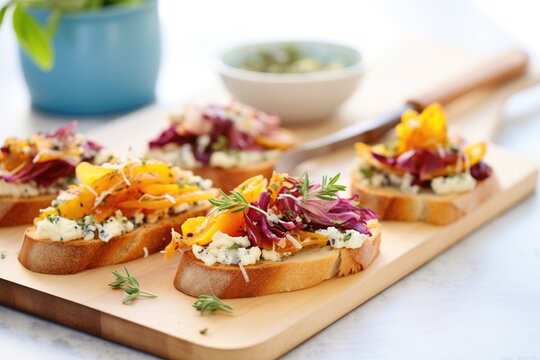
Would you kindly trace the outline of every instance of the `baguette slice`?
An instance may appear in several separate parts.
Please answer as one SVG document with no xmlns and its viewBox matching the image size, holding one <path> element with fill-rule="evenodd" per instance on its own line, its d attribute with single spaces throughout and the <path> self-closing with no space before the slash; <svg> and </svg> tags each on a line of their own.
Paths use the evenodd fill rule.
<svg viewBox="0 0 540 360">
<path fill-rule="evenodd" d="M 335 249 L 329 246 L 309 248 L 289 257 L 284 258 L 282 262 L 261 261 L 254 265 L 244 266 L 249 279 L 247 283 L 238 266 L 217 265 L 211 266 L 206 265 L 195 257 L 190 249 L 185 251 L 182 255 L 174 282 L 176 288 L 187 295 L 196 296 L 211 294 L 223 298 L 236 298 L 260 296 L 303 289 L 317 285 L 330 278 L 340 276 L 344 276 L 364 270 L 372 263 L 378 254 L 380 243 L 380 226 L 372 229 L 372 237 L 365 241 L 361 247 L 356 249 Z"/>
<path fill-rule="evenodd" d="M 178 215 L 163 219 L 154 224 L 146 224 L 124 235 L 113 238 L 107 243 L 98 239 L 92 240 L 75 240 L 66 242 L 47 240 L 39 240 L 35 238 L 35 227 L 28 228 L 25 232 L 22 246 L 19 253 L 19 262 L 28 269 L 35 272 L 50 274 L 72 274 L 88 269 L 116 264 L 143 257 L 146 247 L 149 254 L 162 250 L 170 241 L 171 227 L 178 231 L 185 220 L 192 217 L 205 215 L 211 206 L 204 204 Z"/>
<path fill-rule="evenodd" d="M 0 198 L 0 227 L 19 226 L 21 225 L 32 224 L 34 218 L 38 216 L 40 212 L 38 211 L 41 209 L 47 208 L 56 197 L 56 195 L 41 195 L 41 196 L 26 198 L 20 198 L 4 197 Z"/>
<path fill-rule="evenodd" d="M 213 183 L 213 186 L 222 190 L 227 193 L 234 189 L 237 185 L 254 176 L 261 175 L 268 179 L 270 179 L 272 175 L 274 166 L 274 162 L 266 162 L 251 167 L 243 168 L 238 167 L 232 168 L 223 168 L 206 166 L 192 169 L 193 173 L 207 179 L 211 179 Z"/>
<path fill-rule="evenodd" d="M 474 189 L 468 192 L 448 195 L 437 195 L 433 193 L 406 194 L 393 187 L 374 188 L 362 184 L 357 175 L 353 173 L 351 192 L 360 196 L 359 200 L 362 205 L 376 212 L 382 220 L 410 221 L 419 221 L 437 225 L 446 225 L 455 222 L 472 211 L 499 189 L 499 184 L 494 173 L 485 180 L 479 181 Z"/>
</svg>

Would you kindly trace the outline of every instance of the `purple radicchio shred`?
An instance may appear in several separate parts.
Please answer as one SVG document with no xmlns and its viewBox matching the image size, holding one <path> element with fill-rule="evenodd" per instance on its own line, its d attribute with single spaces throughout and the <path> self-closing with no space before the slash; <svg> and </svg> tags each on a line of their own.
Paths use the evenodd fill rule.
<svg viewBox="0 0 540 360">
<path fill-rule="evenodd" d="M 389 167 L 410 173 L 413 175 L 412 185 L 418 185 L 426 187 L 430 186 L 431 174 L 435 173 L 448 166 L 455 165 L 458 161 L 458 153 L 448 149 L 413 149 L 397 156 L 387 156 L 373 152 L 371 153 L 374 158 L 381 163 Z M 470 168 L 471 176 L 477 180 L 482 180 L 490 176 L 491 172 L 491 168 L 483 162 L 480 162 Z"/>
<path fill-rule="evenodd" d="M 244 215 L 246 223 L 246 229 L 248 238 L 253 246 L 260 246 L 263 242 L 268 243 L 277 243 L 284 239 L 287 233 L 292 230 L 297 228 L 296 224 L 290 221 L 284 221 L 280 220 L 276 222 L 272 221 L 264 214 L 254 209 L 250 208 Z M 269 206 L 270 194 L 264 190 L 259 196 L 258 200 L 251 205 L 268 212 Z"/>
<path fill-rule="evenodd" d="M 6 176 L 0 174 L 0 178 L 9 183 L 18 183 L 32 181 L 36 181 L 37 185 L 45 187 L 48 186 L 58 179 L 62 177 L 73 175 L 75 170 L 75 166 L 63 160 L 57 159 L 45 162 L 33 163 L 26 166 L 20 171 L 13 175 Z"/>
<path fill-rule="evenodd" d="M 34 163 L 30 162 L 23 168 L 14 174 L 8 175 L 0 175 L 0 178 L 8 183 L 22 183 L 31 181 L 35 181 L 40 186 L 47 187 L 60 178 L 74 175 L 76 165 L 62 159 L 54 159 L 47 161 Z M 64 143 L 69 142 L 76 134 L 75 129 L 78 122 L 74 121 L 50 133 L 42 135 L 47 138 L 58 142 L 60 147 Z M 83 139 L 81 145 L 83 149 L 82 161 L 92 161 L 97 153 L 103 147 L 96 142 L 89 140 Z M 9 154 L 9 148 L 5 146 L 0 149 L 4 154 Z"/>
<path fill-rule="evenodd" d="M 283 240 L 288 232 L 295 229 L 313 231 L 334 227 L 342 231 L 351 229 L 371 237 L 371 233 L 366 225 L 367 221 L 379 218 L 374 212 L 368 209 L 362 208 L 357 205 L 358 195 L 348 198 L 337 197 L 330 200 L 324 200 L 310 194 L 305 200 L 299 188 L 300 182 L 294 178 L 288 178 L 287 182 L 292 183 L 290 187 L 283 186 L 280 190 L 274 204 L 270 204 L 270 196 L 268 192 L 262 192 L 257 201 L 251 204 L 267 212 L 269 207 L 282 216 L 278 222 L 273 221 L 259 211 L 250 208 L 244 215 L 247 227 L 247 234 L 251 244 L 259 246 L 263 243 L 277 243 Z M 315 192 L 320 188 L 320 184 L 311 184 L 308 192 Z"/>
<path fill-rule="evenodd" d="M 155 139 L 149 142 L 149 148 L 159 148 L 171 143 L 180 145 L 186 143 L 188 139 L 184 136 L 179 135 L 176 130 L 177 125 L 173 124 L 165 130 Z"/>
<path fill-rule="evenodd" d="M 255 137 L 252 135 L 241 131 L 234 126 L 234 121 L 229 116 L 224 107 L 215 105 L 206 107 L 202 113 L 203 119 L 211 124 L 210 131 L 207 135 L 209 138 L 209 142 L 206 146 L 202 147 L 198 145 L 197 140 L 199 136 L 203 136 L 206 134 L 198 134 L 181 131 L 177 124 L 172 124 L 155 139 L 149 142 L 149 148 L 162 148 L 168 144 L 183 145 L 188 143 L 194 156 L 197 160 L 205 165 L 209 164 L 211 155 L 216 144 L 222 139 L 226 139 L 226 149 L 237 150 L 244 150 L 261 151 L 265 148 L 257 143 Z"/>
<path fill-rule="evenodd" d="M 482 161 L 481 161 L 474 165 L 470 168 L 470 173 L 473 178 L 479 181 L 483 180 L 491 176 L 492 172 L 492 168 L 484 162 Z"/>
</svg>

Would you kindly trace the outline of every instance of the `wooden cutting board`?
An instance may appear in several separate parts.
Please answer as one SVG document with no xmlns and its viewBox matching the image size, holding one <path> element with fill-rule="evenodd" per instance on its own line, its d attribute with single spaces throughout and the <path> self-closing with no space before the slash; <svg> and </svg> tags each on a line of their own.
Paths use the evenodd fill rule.
<svg viewBox="0 0 540 360">
<path fill-rule="evenodd" d="M 122 270 L 122 265 L 116 265 L 67 276 L 35 274 L 23 268 L 16 260 L 23 228 L 11 228 L 0 230 L 0 248 L 6 251 L 4 260 L 0 260 L 0 303 L 79 329 L 86 332 L 167 358 L 205 358 L 236 359 L 273 358 L 281 355 L 428 261 L 532 192 L 536 184 L 537 164 L 492 145 L 486 160 L 493 165 L 502 189 L 475 211 L 455 224 L 441 227 L 418 223 L 384 222 L 380 255 L 366 271 L 343 278 L 330 280 L 310 289 L 255 298 L 227 300 L 235 310 L 233 315 L 217 314 L 202 316 L 191 307 L 194 299 L 177 291 L 172 284 L 178 260 L 166 261 L 160 253 L 128 263 L 129 269 L 140 281 L 143 288 L 160 296 L 155 299 L 141 299 L 130 305 L 122 305 L 123 292 L 108 288 L 107 284 L 113 280 L 112 270 Z M 324 161 L 319 161 L 316 168 L 345 166 L 351 157 L 337 155 Z M 200 335 L 199 330 L 207 328 L 207 335 Z M 314 176 L 320 175 L 321 171 L 313 171 Z"/>
<path fill-rule="evenodd" d="M 121 264 L 67 276 L 55 276 L 32 273 L 23 268 L 16 260 L 24 227 L 0 229 L 0 251 L 5 251 L 5 258 L 0 260 L 0 303 L 79 329 L 86 332 L 167 358 L 208 358 L 237 359 L 274 358 L 284 353 L 400 279 L 522 199 L 534 190 L 537 179 L 537 165 L 533 162 L 491 144 L 486 161 L 493 165 L 501 190 L 475 211 L 455 224 L 443 228 L 417 223 L 384 222 L 380 254 L 372 266 L 362 273 L 339 279 L 333 279 L 311 289 L 256 298 L 227 300 L 236 309 L 233 315 L 216 314 L 202 317 L 191 307 L 194 299 L 177 291 L 172 284 L 178 260 L 166 261 L 160 253 L 127 264 L 145 289 L 159 295 L 156 299 L 141 299 L 130 305 L 122 305 L 123 293 L 109 288 L 107 284 L 114 279 L 110 271 L 123 269 Z M 387 110 L 407 97 L 407 89 L 420 91 L 449 76 L 486 59 L 485 55 L 475 54 L 456 47 L 432 45 L 430 53 L 420 52 L 422 47 L 390 51 L 388 57 L 373 65 L 359 90 L 331 122 L 296 129 L 302 138 L 311 139 L 339 128 L 349 123 Z M 134 153 L 142 153 L 149 136 L 157 132 L 166 122 L 166 110 L 153 106 L 96 131 L 91 135 L 115 150 L 122 151 L 131 145 Z M 514 89 L 532 80 L 528 78 L 502 89 L 475 110 L 458 105 L 448 110 L 451 119 L 476 138 L 490 138 L 495 133 L 500 102 Z M 303 164 L 314 179 L 326 174 L 344 173 L 343 183 L 349 183 L 347 174 L 353 155 L 351 148 Z M 223 92 L 217 91 L 212 94 L 204 94 L 200 99 L 223 99 Z M 207 335 L 200 335 L 199 330 L 207 328 Z M 404 62 L 404 50 L 409 52 Z"/>
</svg>

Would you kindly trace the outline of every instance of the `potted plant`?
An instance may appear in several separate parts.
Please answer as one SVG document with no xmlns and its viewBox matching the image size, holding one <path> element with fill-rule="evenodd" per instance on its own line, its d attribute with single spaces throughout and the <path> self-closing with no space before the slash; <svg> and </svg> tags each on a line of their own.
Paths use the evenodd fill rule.
<svg viewBox="0 0 540 360">
<path fill-rule="evenodd" d="M 155 88 L 160 62 L 160 39 L 156 0 L 11 0 L 0 9 L 0 26 L 7 21 L 7 16 L 11 14 L 13 26 L 19 43 L 20 57 L 24 76 L 30 91 L 33 107 L 50 112 L 72 115 L 98 115 L 126 111 L 152 102 L 155 98 Z"/>
</svg>

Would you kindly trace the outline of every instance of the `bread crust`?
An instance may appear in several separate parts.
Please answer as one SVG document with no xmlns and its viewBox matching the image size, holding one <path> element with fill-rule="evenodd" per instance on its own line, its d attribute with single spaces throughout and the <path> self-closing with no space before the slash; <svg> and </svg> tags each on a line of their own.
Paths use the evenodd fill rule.
<svg viewBox="0 0 540 360">
<path fill-rule="evenodd" d="M 39 215 L 39 210 L 42 209 L 47 208 L 56 197 L 56 195 L 41 195 L 41 196 L 26 198 L 0 197 L 0 227 L 20 226 L 21 225 L 31 224 L 34 218 Z"/>
<path fill-rule="evenodd" d="M 260 296 L 303 289 L 317 285 L 330 278 L 352 274 L 364 270 L 372 263 L 379 253 L 381 235 L 379 226 L 372 229 L 372 236 L 358 249 L 335 249 L 329 246 L 323 247 L 316 247 L 304 250 L 279 262 L 261 261 L 254 265 L 244 266 L 250 282 L 246 282 L 239 267 L 218 264 L 212 266 L 208 266 L 194 256 L 193 252 L 189 249 L 182 254 L 174 281 L 174 286 L 180 291 L 191 296 L 197 296 L 211 294 L 225 299 Z"/>
<path fill-rule="evenodd" d="M 226 192 L 233 190 L 238 185 L 249 178 L 258 175 L 263 175 L 265 178 L 270 179 L 272 175 L 274 167 L 274 162 L 266 162 L 258 165 L 245 168 L 236 167 L 232 168 L 224 168 L 205 166 L 192 169 L 193 173 L 207 179 L 212 179 L 214 187 L 219 188 Z"/>
<path fill-rule="evenodd" d="M 50 274 L 71 274 L 94 268 L 121 263 L 145 256 L 145 246 L 150 254 L 162 250 L 170 241 L 171 227 L 180 232 L 180 227 L 185 220 L 192 217 L 205 215 L 210 208 L 210 204 L 203 204 L 183 213 L 163 219 L 154 224 L 146 224 L 124 235 L 112 238 L 108 243 L 98 239 L 94 240 L 79 240 L 67 241 L 39 240 L 35 238 L 35 226 L 31 227 L 25 230 L 23 243 L 18 256 L 19 262 L 28 269 L 35 272 Z"/>
<path fill-rule="evenodd" d="M 500 186 L 494 173 L 485 180 L 479 181 L 474 189 L 465 193 L 446 195 L 437 195 L 433 193 L 406 194 L 393 187 L 384 187 L 376 188 L 363 185 L 357 175 L 353 172 L 352 177 L 351 193 L 359 195 L 359 200 L 362 205 L 376 212 L 382 220 L 411 221 L 420 221 L 436 225 L 446 225 L 454 222 L 468 214 L 498 190 Z"/>
</svg>

